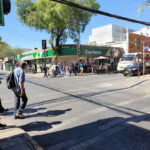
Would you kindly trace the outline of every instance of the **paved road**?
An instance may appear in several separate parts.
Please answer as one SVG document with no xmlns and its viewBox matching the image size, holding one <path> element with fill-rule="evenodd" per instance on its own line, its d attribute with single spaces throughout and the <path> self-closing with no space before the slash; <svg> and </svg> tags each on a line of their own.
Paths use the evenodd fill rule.
<svg viewBox="0 0 150 150">
<path fill-rule="evenodd" d="M 12 115 L 13 113 L 13 94 L 7 90 L 4 83 L 0 87 L 0 91 L 3 102 L 6 107 L 10 108 L 10 112 L 3 118 L 11 122 L 12 122 L 26 131 L 46 150 L 134 150 L 150 150 L 150 113 L 150 81 L 142 78 L 132 77 L 126 78 L 119 74 L 115 74 L 111 75 L 105 75 L 77 77 L 70 77 L 50 79 L 35 78 L 27 77 L 26 90 L 29 99 L 28 106 L 25 112 L 26 119 L 22 120 L 14 120 Z"/>
</svg>

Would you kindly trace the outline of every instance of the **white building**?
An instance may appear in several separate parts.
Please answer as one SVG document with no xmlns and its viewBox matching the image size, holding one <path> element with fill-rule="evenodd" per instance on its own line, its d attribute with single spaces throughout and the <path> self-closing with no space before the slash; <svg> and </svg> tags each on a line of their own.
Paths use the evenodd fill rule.
<svg viewBox="0 0 150 150">
<path fill-rule="evenodd" d="M 134 32 L 134 30 L 126 28 L 122 27 L 124 26 L 119 26 L 112 24 L 109 25 L 97 28 L 92 30 L 92 34 L 93 35 L 89 36 L 89 43 L 95 42 L 98 46 L 104 45 L 102 46 L 122 47 L 125 51 L 127 54 L 128 50 L 128 33 L 130 32 Z"/>
<path fill-rule="evenodd" d="M 150 37 L 150 27 L 144 27 L 146 28 L 141 28 L 140 30 L 133 32 L 133 33 L 146 36 L 149 37 Z"/>
<path fill-rule="evenodd" d="M 99 45 L 107 45 L 109 43 L 122 42 L 127 40 L 127 36 L 126 36 L 128 32 L 132 32 L 135 30 L 128 29 L 121 26 L 118 26 L 116 25 L 111 24 L 109 25 L 97 28 L 92 30 L 92 34 L 89 38 L 89 42 L 95 42 Z"/>
</svg>

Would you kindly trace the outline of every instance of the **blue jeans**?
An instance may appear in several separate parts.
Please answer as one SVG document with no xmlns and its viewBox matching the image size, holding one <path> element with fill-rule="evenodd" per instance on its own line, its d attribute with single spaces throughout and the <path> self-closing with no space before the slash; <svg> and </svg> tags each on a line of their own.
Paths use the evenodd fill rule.
<svg viewBox="0 0 150 150">
<path fill-rule="evenodd" d="M 16 92 L 18 91 L 12 91 L 14 92 L 15 102 L 15 110 L 14 115 L 18 114 L 22 114 L 26 106 L 28 99 L 26 95 L 25 91 L 24 89 L 24 93 L 22 97 L 20 97 L 20 91 Z M 20 98 L 22 101 L 20 106 Z"/>
</svg>

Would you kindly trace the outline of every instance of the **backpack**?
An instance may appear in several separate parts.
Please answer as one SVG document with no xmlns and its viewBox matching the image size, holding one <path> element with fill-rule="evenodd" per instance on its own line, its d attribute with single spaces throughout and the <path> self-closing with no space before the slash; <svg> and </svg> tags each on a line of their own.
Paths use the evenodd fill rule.
<svg viewBox="0 0 150 150">
<path fill-rule="evenodd" d="M 6 80 L 7 88 L 10 89 L 17 87 L 16 86 L 14 78 L 14 72 L 11 72 L 6 78 Z"/>
</svg>

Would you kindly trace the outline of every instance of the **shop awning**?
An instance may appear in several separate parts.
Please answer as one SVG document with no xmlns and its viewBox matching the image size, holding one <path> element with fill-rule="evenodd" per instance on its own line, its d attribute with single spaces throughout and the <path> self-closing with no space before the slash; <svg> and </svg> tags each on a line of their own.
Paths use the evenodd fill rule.
<svg viewBox="0 0 150 150">
<path fill-rule="evenodd" d="M 24 57 L 20 60 L 22 61 L 27 61 L 36 59 L 32 56 L 27 56 L 25 57 Z"/>
<path fill-rule="evenodd" d="M 93 58 L 97 60 L 108 59 L 108 57 L 100 56 L 101 57 Z"/>
</svg>

